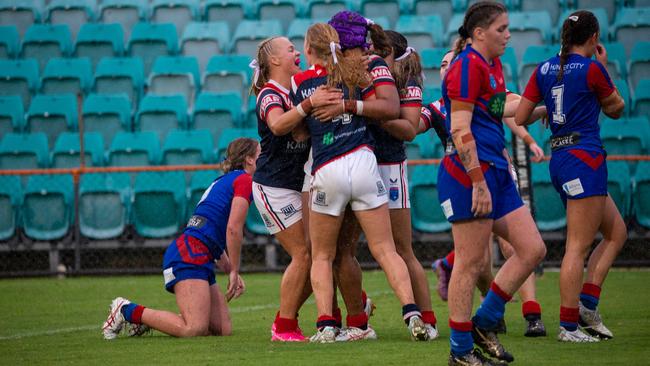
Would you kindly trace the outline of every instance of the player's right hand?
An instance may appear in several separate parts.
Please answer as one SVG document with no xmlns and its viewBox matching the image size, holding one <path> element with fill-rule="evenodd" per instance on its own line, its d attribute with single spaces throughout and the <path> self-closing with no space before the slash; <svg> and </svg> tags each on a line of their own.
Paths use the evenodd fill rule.
<svg viewBox="0 0 650 366">
<path fill-rule="evenodd" d="M 229 282 L 227 287 L 226 296 L 227 301 L 230 301 L 231 299 L 239 297 L 243 292 L 245 290 L 244 286 L 243 281 L 239 275 L 239 273 L 235 271 L 231 271 L 229 274 Z"/>
<path fill-rule="evenodd" d="M 608 56 L 607 51 L 604 45 L 600 44 L 599 43 L 596 47 L 596 52 L 595 56 L 597 61 L 601 63 L 604 66 L 606 66 L 608 62 Z"/>
<path fill-rule="evenodd" d="M 473 184 L 472 191 L 472 208 L 471 210 L 475 217 L 483 217 L 491 213 L 492 209 L 492 204 L 490 192 L 486 182 L 484 180 Z"/>
<path fill-rule="evenodd" d="M 315 91 L 310 97 L 311 102 L 313 108 L 336 104 L 340 103 L 343 97 L 343 93 L 340 89 L 324 86 L 319 86 Z"/>
</svg>

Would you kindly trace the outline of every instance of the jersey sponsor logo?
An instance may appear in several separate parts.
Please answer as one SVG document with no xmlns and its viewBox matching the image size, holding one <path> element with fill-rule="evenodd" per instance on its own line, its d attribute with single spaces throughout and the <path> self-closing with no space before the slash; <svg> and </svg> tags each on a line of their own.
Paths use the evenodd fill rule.
<svg viewBox="0 0 650 366">
<path fill-rule="evenodd" d="M 327 132 L 329 133 L 324 134 L 323 139 L 323 145 L 327 145 L 325 146 L 332 144 L 334 141 L 334 136 L 332 132 Z"/>
<path fill-rule="evenodd" d="M 550 67 L 550 63 L 549 62 L 545 62 L 540 69 L 540 71 L 542 75 L 546 75 L 548 72 Z"/>
<path fill-rule="evenodd" d="M 371 75 L 373 80 L 376 80 L 381 78 L 385 78 L 393 80 L 392 74 L 390 72 L 389 68 L 386 66 L 380 66 L 371 70 Z"/>
<path fill-rule="evenodd" d="M 297 211 L 293 205 L 294 204 L 290 204 L 288 205 L 283 207 L 279 210 L 284 214 L 285 218 L 286 220 L 297 213 Z"/>
<path fill-rule="evenodd" d="M 282 105 L 282 99 L 277 95 L 273 94 L 269 94 L 262 98 L 262 99 L 260 103 L 260 110 L 265 112 L 267 108 L 272 104 L 278 104 Z"/>
<path fill-rule="evenodd" d="M 301 91 L 301 95 L 303 99 L 307 99 L 308 98 L 315 92 L 316 88 L 314 87 L 313 87 Z"/>
<path fill-rule="evenodd" d="M 377 191 L 377 195 L 380 196 L 385 195 L 386 193 L 386 189 L 384 185 L 383 181 L 379 180 L 377 182 L 376 180 Z"/>
<path fill-rule="evenodd" d="M 314 203 L 315 204 L 321 206 L 327 206 L 326 199 L 326 193 L 321 191 L 317 191 L 315 196 Z"/>
<path fill-rule="evenodd" d="M 396 185 L 398 183 L 398 179 L 397 178 L 395 179 L 389 178 L 389 181 L 391 185 Z"/>
<path fill-rule="evenodd" d="M 198 215 L 194 215 L 188 220 L 187 227 L 191 227 L 199 229 L 206 225 L 207 220 L 206 218 Z"/>
<path fill-rule="evenodd" d="M 441 203 L 441 207 L 446 218 L 448 219 L 452 216 L 454 215 L 453 209 L 452 206 L 450 199 L 448 199 Z"/>
<path fill-rule="evenodd" d="M 564 147 L 571 146 L 578 144 L 580 140 L 580 134 L 581 133 L 577 132 L 570 133 L 572 134 L 553 137 L 551 139 L 551 149 L 553 150 Z"/>
<path fill-rule="evenodd" d="M 270 218 L 269 218 L 267 214 L 263 213 L 261 213 L 261 216 L 263 220 L 266 227 L 268 228 L 273 227 L 274 224 L 273 223 Z"/>
<path fill-rule="evenodd" d="M 496 89 L 497 88 L 497 84 L 496 80 L 492 74 L 491 73 L 489 77 L 490 81 L 490 85 L 492 89 Z"/>
<path fill-rule="evenodd" d="M 171 267 L 169 268 L 164 269 L 163 274 L 165 286 L 171 282 L 176 279 L 174 274 L 173 273 L 173 268 Z"/>
<path fill-rule="evenodd" d="M 389 197 L 391 201 L 397 201 L 399 198 L 399 188 L 395 186 L 389 188 Z"/>
<path fill-rule="evenodd" d="M 308 145 L 306 141 L 298 141 L 288 140 L 286 146 L 286 151 L 295 153 L 296 152 L 304 152 L 308 147 Z"/>
<path fill-rule="evenodd" d="M 496 119 L 500 121 L 502 118 L 504 112 L 506 99 L 506 95 L 505 91 L 500 93 L 497 93 L 492 96 L 488 102 L 488 109 L 491 115 Z"/>
<path fill-rule="evenodd" d="M 576 196 L 580 194 L 584 193 L 584 189 L 579 178 L 575 179 L 567 182 L 562 185 L 562 187 L 566 194 L 570 196 Z"/>
<path fill-rule="evenodd" d="M 348 113 L 344 113 L 336 117 L 332 120 L 333 123 L 337 123 L 339 122 L 343 124 L 348 124 L 352 122 L 353 116 L 353 115 Z"/>
<path fill-rule="evenodd" d="M 403 94 L 402 97 L 403 100 L 421 100 L 422 98 L 422 91 L 419 87 L 413 86 L 409 86 Z"/>
</svg>

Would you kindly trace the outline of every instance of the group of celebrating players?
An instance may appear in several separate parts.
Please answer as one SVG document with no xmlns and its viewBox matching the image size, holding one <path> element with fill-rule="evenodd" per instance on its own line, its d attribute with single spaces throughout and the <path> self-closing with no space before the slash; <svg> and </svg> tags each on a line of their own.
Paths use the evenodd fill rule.
<svg viewBox="0 0 650 366">
<path fill-rule="evenodd" d="M 533 269 L 544 259 L 546 248 L 528 208 L 519 196 L 515 174 L 505 144 L 503 122 L 525 141 L 537 162 L 545 155 L 523 126 L 541 119 L 552 131 L 550 175 L 567 209 L 566 250 L 560 273 L 560 342 L 592 342 L 613 337 L 597 313 L 601 287 L 612 263 L 626 240 L 626 227 L 607 190 L 607 168 L 598 125 L 600 110 L 613 119 L 620 116 L 625 104 L 606 73 L 607 52 L 599 42 L 599 24 L 592 12 L 576 11 L 563 22 L 561 54 L 538 65 L 521 97 L 506 90 L 500 59 L 510 38 L 507 9 L 497 2 L 481 1 L 468 8 L 455 45 L 442 59 L 442 99 L 423 103 L 421 59 L 402 34 L 385 29 L 351 10 L 339 12 L 326 23 L 313 24 L 305 34 L 304 54 L 310 69 L 300 70 L 300 53 L 286 37 L 272 37 L 261 42 L 252 66 L 255 70 L 251 91 L 257 98 L 256 111 L 261 142 L 241 137 L 229 145 L 222 175 L 205 192 L 182 235 L 171 243 L 164 255 L 163 272 L 166 290 L 175 293 L 180 314 L 148 308 L 120 297 L 114 300 L 102 331 L 106 339 L 114 339 L 123 328 L 133 337 L 154 329 L 175 336 L 229 335 L 232 329 L 226 302 L 245 293 L 245 283 L 238 273 L 246 212 L 253 200 L 267 227 L 291 257 L 280 284 L 280 306 L 271 328 L 271 340 L 326 343 L 378 338 L 368 321 L 374 306 L 362 288 L 362 272 L 354 254 L 362 230 L 370 249 L 402 306 L 402 317 L 413 340 L 424 341 L 438 338 L 438 329 L 425 270 L 413 253 L 405 142 L 433 128 L 446 148 L 438 176 L 439 205 L 451 224 L 455 251 L 436 263 L 441 298 L 448 300 L 451 351 L 449 365 L 498 365 L 514 361 L 496 335 L 503 327 L 505 305 L 519 289 L 523 300 L 522 309 L 529 325 L 526 336 L 546 336 L 539 303 L 535 301 Z M 313 292 L 318 313 L 316 333 L 307 340 L 298 324 L 298 312 Z M 506 261 L 493 276 L 490 251 L 492 234 L 498 236 Z M 230 277 L 225 295 L 215 283 L 214 264 Z M 598 230 L 603 238 L 588 259 L 587 278 L 583 281 L 584 264 Z M 472 318 L 473 287 L 480 289 L 484 299 Z M 345 328 L 336 298 L 339 290 L 347 312 Z"/>
</svg>

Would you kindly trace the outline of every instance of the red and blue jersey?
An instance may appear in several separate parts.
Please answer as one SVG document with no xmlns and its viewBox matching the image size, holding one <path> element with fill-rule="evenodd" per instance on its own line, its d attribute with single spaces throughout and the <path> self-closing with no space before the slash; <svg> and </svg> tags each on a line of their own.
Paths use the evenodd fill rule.
<svg viewBox="0 0 650 366">
<path fill-rule="evenodd" d="M 480 161 L 491 163 L 496 167 L 502 169 L 508 169 L 508 162 L 502 153 L 505 146 L 505 138 L 502 120 L 507 93 L 500 58 L 495 58 L 490 65 L 475 49 L 468 45 L 465 50 L 458 55 L 451 64 L 442 84 L 442 94 L 446 106 L 451 106 L 451 100 L 474 104 L 471 126 L 471 131 L 476 142 L 478 157 Z M 451 113 L 447 113 L 446 126 L 447 131 L 451 131 Z M 455 151 L 452 155 L 458 154 Z"/>
<path fill-rule="evenodd" d="M 313 155 L 312 175 L 325 164 L 362 146 L 374 146 L 374 142 L 363 117 L 352 114 L 344 113 L 331 121 L 322 122 L 311 115 L 304 117 L 311 136 Z M 318 87 L 327 83 L 327 70 L 319 65 L 314 65 L 309 69 L 292 77 L 292 89 L 290 95 L 291 101 L 295 105 L 310 97 Z M 364 98 L 371 94 L 371 88 L 362 89 L 358 88 L 355 92 L 357 99 Z M 351 99 L 350 91 L 344 86 L 340 86 L 344 94 L 344 99 Z"/>
<path fill-rule="evenodd" d="M 198 239 L 207 246 L 214 259 L 218 259 L 226 248 L 226 231 L 231 209 L 232 202 L 235 197 L 241 197 L 247 200 L 249 204 L 252 200 L 252 178 L 249 174 L 242 170 L 235 170 L 224 175 L 216 179 L 204 193 L 186 227 L 184 233 L 190 236 Z"/>
<path fill-rule="evenodd" d="M 433 128 L 440 140 L 443 147 L 446 147 L 450 137 L 445 125 L 447 115 L 447 111 L 444 102 L 444 98 L 422 106 L 420 119 L 425 123 L 425 132 Z"/>
<path fill-rule="evenodd" d="M 258 132 L 261 138 L 261 153 L 257 161 L 257 169 L 252 180 L 258 183 L 267 186 L 294 190 L 300 192 L 302 188 L 304 179 L 303 167 L 308 157 L 311 145 L 310 140 L 300 141 L 294 140 L 291 132 L 281 136 L 274 135 L 268 126 L 267 121 L 268 113 L 273 109 L 278 108 L 285 112 L 292 108 L 288 90 L 274 80 L 270 80 L 260 91 L 257 97 L 256 110 L 258 122 Z"/>
<path fill-rule="evenodd" d="M 568 136 L 574 135 L 571 139 L 571 143 L 553 150 L 561 150 L 570 146 L 574 148 L 578 147 L 587 150 L 602 150 L 598 120 L 601 109 L 599 100 L 611 95 L 615 88 L 605 68 L 598 61 L 575 54 L 570 54 L 565 65 L 562 79 L 558 81 L 557 76 L 560 69 L 560 57 L 556 56 L 540 64 L 531 76 L 523 96 L 532 102 L 537 103 L 543 101 L 547 109 L 550 126 L 553 137 Z"/>
</svg>

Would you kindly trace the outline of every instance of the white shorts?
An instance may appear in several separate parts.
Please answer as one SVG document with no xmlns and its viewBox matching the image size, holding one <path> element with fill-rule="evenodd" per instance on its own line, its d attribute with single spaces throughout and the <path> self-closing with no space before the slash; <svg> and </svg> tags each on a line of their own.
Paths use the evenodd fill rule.
<svg viewBox="0 0 650 366">
<path fill-rule="evenodd" d="M 311 209 L 316 212 L 336 216 L 340 216 L 345 210 L 349 202 L 353 211 L 367 210 L 379 207 L 388 202 L 388 193 L 379 173 L 374 153 L 368 147 L 362 147 L 338 158 L 319 168 L 314 174 L 311 185 Z"/>
<path fill-rule="evenodd" d="M 301 192 L 309 192 L 311 187 L 311 181 L 312 177 L 311 174 L 305 174 L 302 190 Z"/>
<path fill-rule="evenodd" d="M 400 163 L 380 164 L 379 169 L 380 175 L 386 187 L 388 187 L 388 201 L 389 209 L 401 209 L 410 208 L 410 198 L 408 188 L 407 165 L 407 160 Z"/>
<path fill-rule="evenodd" d="M 301 193 L 290 189 L 279 188 L 266 186 L 253 182 L 253 197 L 257 208 L 269 232 L 273 235 L 286 229 L 302 219 L 302 204 Z"/>
</svg>

